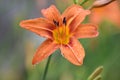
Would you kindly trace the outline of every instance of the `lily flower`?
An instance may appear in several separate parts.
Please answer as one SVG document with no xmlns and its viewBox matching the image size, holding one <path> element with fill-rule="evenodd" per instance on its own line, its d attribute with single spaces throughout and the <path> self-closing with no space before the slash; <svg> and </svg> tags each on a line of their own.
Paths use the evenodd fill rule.
<svg viewBox="0 0 120 80">
<path fill-rule="evenodd" d="M 83 48 L 81 44 L 77 39 L 80 38 L 89 38 L 96 37 L 98 35 L 97 26 L 93 24 L 81 24 L 81 22 L 85 19 L 86 15 L 90 14 L 90 11 L 88 10 L 84 10 L 81 6 L 77 5 L 73 5 L 69 7 L 61 14 L 60 13 L 57 8 L 53 5 L 50 6 L 50 7 L 46 9 L 42 9 L 41 11 L 43 15 L 46 18 L 39 18 L 27 20 L 24 20 L 20 22 L 20 26 L 33 32 L 43 37 L 47 38 L 39 47 L 33 58 L 32 63 L 33 65 L 37 63 L 42 61 L 44 59 L 51 55 L 55 50 L 60 48 L 61 52 L 61 53 L 67 60 L 76 65 L 82 65 L 85 54 L 84 48 Z"/>
<path fill-rule="evenodd" d="M 112 22 L 118 26 L 120 26 L 120 10 L 119 3 L 117 0 L 112 2 L 111 3 L 104 6 L 98 7 L 93 8 L 91 12 L 90 19 L 91 22 L 97 24 L 101 23 L 103 19 L 104 20 L 108 20 Z"/>
</svg>

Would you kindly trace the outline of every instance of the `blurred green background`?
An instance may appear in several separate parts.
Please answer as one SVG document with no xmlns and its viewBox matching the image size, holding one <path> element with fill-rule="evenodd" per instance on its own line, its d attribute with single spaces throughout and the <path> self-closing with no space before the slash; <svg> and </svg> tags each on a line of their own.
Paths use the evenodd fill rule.
<svg viewBox="0 0 120 80">
<path fill-rule="evenodd" d="M 42 80 L 42 77 L 47 59 L 46 59 L 37 65 L 36 66 L 32 66 L 31 60 L 37 48 L 44 39 L 37 35 L 33 33 L 23 29 L 18 25 L 21 20 L 35 18 L 42 16 L 40 12 L 41 9 L 49 7 L 51 4 L 55 4 L 61 12 L 68 6 L 72 4 L 72 0 L 0 0 L 0 80 Z M 120 26 L 115 25 L 109 21 L 103 21 L 99 26 L 99 33 L 100 33 L 98 37 L 90 39 L 80 39 L 81 42 L 86 51 L 86 55 L 84 60 L 84 64 L 81 66 L 76 66 L 70 63 L 65 59 L 62 57 L 59 51 L 57 51 L 53 54 L 51 63 L 50 64 L 46 80 L 86 80 L 89 75 L 99 66 L 103 65 L 104 69 L 102 74 L 103 80 L 120 80 L 120 30 Z"/>
</svg>

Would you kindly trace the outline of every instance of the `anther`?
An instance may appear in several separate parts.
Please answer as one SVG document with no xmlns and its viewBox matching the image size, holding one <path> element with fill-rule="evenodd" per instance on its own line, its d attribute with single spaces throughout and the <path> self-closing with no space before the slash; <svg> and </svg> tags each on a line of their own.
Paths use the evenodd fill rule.
<svg viewBox="0 0 120 80">
<path fill-rule="evenodd" d="M 66 17 L 64 17 L 63 20 L 63 24 L 67 25 L 66 24 Z"/>
<path fill-rule="evenodd" d="M 57 26 L 59 26 L 59 22 L 58 22 L 53 19 L 54 24 Z"/>
</svg>

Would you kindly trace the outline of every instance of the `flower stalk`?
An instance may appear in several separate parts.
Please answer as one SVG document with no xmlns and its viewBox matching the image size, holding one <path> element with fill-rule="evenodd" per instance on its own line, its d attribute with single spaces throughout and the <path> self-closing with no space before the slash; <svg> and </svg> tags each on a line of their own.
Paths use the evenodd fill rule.
<svg viewBox="0 0 120 80">
<path fill-rule="evenodd" d="M 51 54 L 48 58 L 46 65 L 43 76 L 42 80 L 45 80 L 46 78 L 49 66 L 52 55 Z"/>
<path fill-rule="evenodd" d="M 85 4 L 88 0 L 83 0 L 80 4 L 81 6 Z"/>
</svg>

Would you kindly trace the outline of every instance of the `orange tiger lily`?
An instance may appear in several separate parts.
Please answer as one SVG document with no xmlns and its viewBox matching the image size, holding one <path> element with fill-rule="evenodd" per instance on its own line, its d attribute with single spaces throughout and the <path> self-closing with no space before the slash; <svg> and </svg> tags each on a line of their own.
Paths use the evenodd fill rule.
<svg viewBox="0 0 120 80">
<path fill-rule="evenodd" d="M 73 5 L 69 7 L 64 11 L 62 15 L 61 15 L 57 9 L 54 5 L 51 5 L 50 7 L 41 11 L 43 15 L 46 18 L 39 18 L 27 20 L 24 20 L 20 22 L 20 26 L 33 32 L 37 34 L 46 38 L 47 38 L 39 47 L 36 53 L 33 58 L 32 63 L 33 64 L 35 64 L 42 61 L 45 57 L 46 58 L 52 54 L 56 49 L 60 48 L 61 52 L 61 53 L 67 60 L 76 65 L 82 65 L 85 54 L 85 53 L 84 49 L 81 44 L 77 39 L 80 38 L 89 38 L 96 37 L 98 35 L 97 26 L 93 24 L 81 24 L 81 22 L 85 19 L 86 15 L 90 14 L 90 11 L 88 10 L 84 10 L 81 6 L 77 5 Z"/>
<path fill-rule="evenodd" d="M 120 26 L 120 11 L 119 2 L 118 1 L 114 1 L 109 4 L 107 5 L 106 6 L 93 8 L 91 12 L 90 19 L 91 22 L 97 24 L 101 23 L 103 19 L 104 20 L 105 19 L 110 21 L 114 23 L 119 26 Z"/>
</svg>

